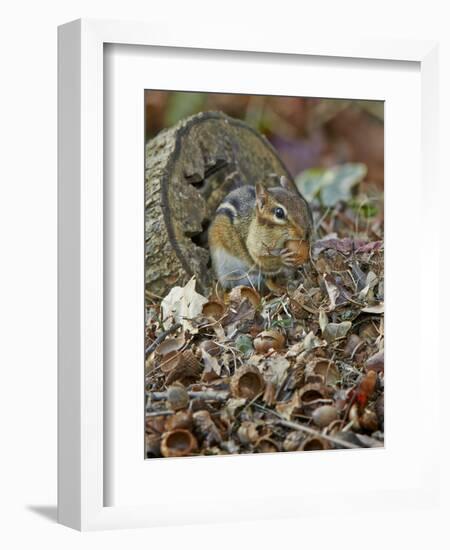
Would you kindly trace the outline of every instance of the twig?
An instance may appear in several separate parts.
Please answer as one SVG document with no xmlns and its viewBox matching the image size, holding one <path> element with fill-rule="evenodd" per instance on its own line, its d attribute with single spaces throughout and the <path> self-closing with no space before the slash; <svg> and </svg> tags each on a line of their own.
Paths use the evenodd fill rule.
<svg viewBox="0 0 450 550">
<path fill-rule="evenodd" d="M 214 401 L 226 401 L 229 397 L 229 392 L 225 390 L 208 390 L 204 391 L 188 391 L 188 396 L 193 399 L 200 399 Z M 151 401 L 162 401 L 168 398 L 168 391 L 163 391 L 161 392 L 148 392 L 147 394 Z"/>
<path fill-rule="evenodd" d="M 146 418 L 151 417 L 166 416 L 170 416 L 174 414 L 174 412 L 165 410 L 166 411 L 158 411 L 146 412 Z"/>
<path fill-rule="evenodd" d="M 361 447 L 340 439 L 327 435 L 321 433 L 314 429 L 304 425 L 282 419 L 277 413 L 258 404 L 254 404 L 259 408 L 276 416 L 278 420 L 278 423 L 286 427 L 294 430 L 301 431 L 313 436 L 324 439 L 336 445 L 349 449 L 357 449 L 361 448 Z"/>
<path fill-rule="evenodd" d="M 180 328 L 181 328 L 182 324 L 181 323 L 177 323 L 173 325 L 170 328 L 163 332 L 147 347 L 145 351 L 145 355 L 147 355 L 152 352 L 153 352 L 156 347 L 162 342 L 171 334 Z"/>
</svg>

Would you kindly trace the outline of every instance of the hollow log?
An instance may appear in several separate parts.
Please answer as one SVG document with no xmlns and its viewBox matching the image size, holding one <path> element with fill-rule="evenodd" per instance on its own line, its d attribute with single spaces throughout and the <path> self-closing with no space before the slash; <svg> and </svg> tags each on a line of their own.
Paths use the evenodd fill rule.
<svg viewBox="0 0 450 550">
<path fill-rule="evenodd" d="M 241 185 L 260 183 L 267 186 L 273 186 L 277 175 L 293 179 L 267 139 L 245 123 L 219 112 L 204 112 L 182 120 L 176 125 L 161 132 L 147 143 L 145 155 L 145 217 L 146 291 L 149 295 L 163 297 L 175 285 L 183 285 L 195 274 L 197 282 L 197 289 L 206 295 L 211 288 L 213 279 L 207 242 L 207 227 L 218 205 L 229 191 Z"/>
</svg>

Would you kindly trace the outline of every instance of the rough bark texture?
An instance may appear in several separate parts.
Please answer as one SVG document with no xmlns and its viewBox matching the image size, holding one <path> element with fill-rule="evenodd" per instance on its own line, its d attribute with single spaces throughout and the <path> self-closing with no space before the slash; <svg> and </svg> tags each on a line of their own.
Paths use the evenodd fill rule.
<svg viewBox="0 0 450 550">
<path fill-rule="evenodd" d="M 221 200 L 233 188 L 240 185 L 254 184 L 258 181 L 266 185 L 274 185 L 274 175 L 292 178 L 275 151 L 266 139 L 245 123 L 218 112 L 205 112 L 185 119 L 173 127 L 163 131 L 147 143 L 146 150 L 145 201 L 146 291 L 163 297 L 173 285 L 183 285 L 192 275 L 196 275 L 199 290 L 206 293 L 211 286 L 212 280 L 206 234 L 209 222 Z"/>
</svg>

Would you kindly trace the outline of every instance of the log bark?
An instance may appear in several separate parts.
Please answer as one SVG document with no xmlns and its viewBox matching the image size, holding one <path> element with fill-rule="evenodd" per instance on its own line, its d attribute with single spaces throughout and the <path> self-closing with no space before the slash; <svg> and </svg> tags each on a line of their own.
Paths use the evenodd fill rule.
<svg viewBox="0 0 450 550">
<path fill-rule="evenodd" d="M 177 125 L 161 132 L 147 143 L 145 158 L 145 219 L 146 291 L 151 295 L 163 297 L 175 285 L 183 285 L 195 274 L 198 290 L 206 295 L 211 288 L 213 279 L 207 242 L 207 228 L 216 208 L 227 193 L 236 186 L 260 182 L 266 186 L 274 185 L 274 177 L 283 175 L 292 179 L 285 166 L 267 139 L 245 123 L 218 112 L 205 112 L 180 121 Z"/>
</svg>

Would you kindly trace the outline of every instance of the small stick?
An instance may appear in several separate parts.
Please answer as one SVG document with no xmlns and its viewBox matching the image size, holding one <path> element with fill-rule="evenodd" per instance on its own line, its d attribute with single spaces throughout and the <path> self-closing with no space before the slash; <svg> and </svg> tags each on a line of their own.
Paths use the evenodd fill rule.
<svg viewBox="0 0 450 550">
<path fill-rule="evenodd" d="M 156 347 L 162 342 L 166 339 L 167 335 L 168 336 L 180 328 L 181 328 L 182 324 L 181 323 L 177 323 L 173 325 L 170 328 L 163 332 L 147 347 L 145 351 L 145 355 L 147 355 L 152 352 L 153 352 Z"/>
<path fill-rule="evenodd" d="M 146 418 L 151 417 L 166 416 L 170 416 L 174 414 L 174 412 L 173 411 L 169 411 L 165 410 L 167 411 L 158 411 L 146 412 Z"/>
<path fill-rule="evenodd" d="M 214 401 L 226 401 L 229 397 L 229 392 L 224 390 L 223 391 L 217 390 L 208 390 L 204 391 L 188 391 L 188 396 L 193 399 L 200 399 Z M 161 392 L 148 392 L 148 396 L 151 400 L 156 401 L 162 401 L 168 398 L 168 391 L 163 391 Z"/>
<path fill-rule="evenodd" d="M 345 441 L 338 438 L 323 434 L 309 427 L 289 421 L 279 420 L 278 422 L 282 425 L 289 428 L 300 431 L 304 431 L 304 432 L 319 438 L 322 438 L 332 443 L 348 449 L 360 449 L 361 447 Z"/>
</svg>

